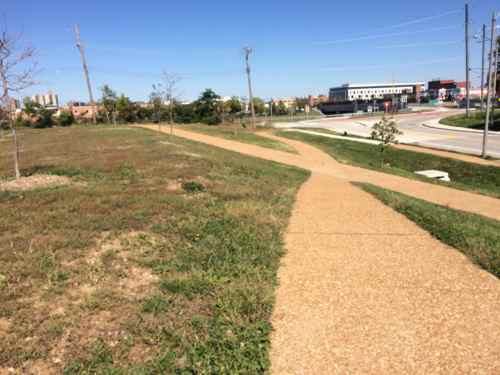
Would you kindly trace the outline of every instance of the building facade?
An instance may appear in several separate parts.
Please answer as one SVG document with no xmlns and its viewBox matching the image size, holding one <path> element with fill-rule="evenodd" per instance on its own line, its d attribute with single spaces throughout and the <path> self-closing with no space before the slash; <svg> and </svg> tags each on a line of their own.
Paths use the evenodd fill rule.
<svg viewBox="0 0 500 375">
<path fill-rule="evenodd" d="M 371 84 L 347 84 L 337 87 L 331 88 L 329 92 L 329 101 L 334 102 L 361 101 L 365 101 L 377 99 L 382 99 L 389 96 L 399 96 L 404 95 L 419 96 L 424 84 L 419 82 L 414 82 L 412 83 L 393 83 Z"/>
<path fill-rule="evenodd" d="M 43 107 L 47 108 L 51 108 L 55 109 L 59 108 L 59 100 L 58 95 L 49 91 L 47 94 L 41 95 L 35 95 L 30 98 L 30 101 L 38 104 Z"/>
</svg>

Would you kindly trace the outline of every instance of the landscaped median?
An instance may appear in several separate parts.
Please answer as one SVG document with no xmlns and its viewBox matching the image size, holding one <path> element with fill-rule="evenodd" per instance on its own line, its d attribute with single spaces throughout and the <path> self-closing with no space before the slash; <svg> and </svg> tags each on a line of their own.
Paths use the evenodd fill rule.
<svg viewBox="0 0 500 375">
<path fill-rule="evenodd" d="M 473 111 L 468 117 L 464 114 L 456 115 L 443 118 L 439 121 L 440 124 L 449 126 L 453 126 L 463 128 L 472 129 L 483 130 L 485 126 L 485 119 L 486 115 L 485 112 Z M 494 122 L 490 122 L 489 129 L 493 131 L 500 131 L 500 110 L 497 109 L 494 113 Z"/>
<path fill-rule="evenodd" d="M 355 183 L 387 205 L 404 215 L 442 242 L 459 250 L 474 262 L 494 275 L 500 278 L 500 222 L 478 215 L 451 209 L 395 192 L 374 186 L 370 184 Z"/>
<path fill-rule="evenodd" d="M 306 171 L 139 128 L 98 126 L 77 126 L 70 129 L 22 130 L 22 173 L 64 176 L 73 183 L 22 191 L 0 191 L 0 372 L 87 374 L 157 374 L 190 373 L 207 374 L 264 373 L 269 369 L 268 348 L 277 269 L 283 250 L 282 235 L 287 225 L 297 190 L 310 174 Z M 11 174 L 12 166 L 10 142 L 0 144 L 0 177 L 6 181 Z"/>
<path fill-rule="evenodd" d="M 500 197 L 500 168 L 493 166 L 474 164 L 455 159 L 447 158 L 434 155 L 389 147 L 382 154 L 379 146 L 370 144 L 338 139 L 334 139 L 322 136 L 290 131 L 279 131 L 276 135 L 308 143 L 321 149 L 340 162 L 361 167 L 428 182 L 432 182 L 459 189 L 476 192 L 495 197 Z M 423 170 L 438 170 L 448 172 L 452 182 L 447 183 L 421 177 L 414 172 Z"/>
</svg>

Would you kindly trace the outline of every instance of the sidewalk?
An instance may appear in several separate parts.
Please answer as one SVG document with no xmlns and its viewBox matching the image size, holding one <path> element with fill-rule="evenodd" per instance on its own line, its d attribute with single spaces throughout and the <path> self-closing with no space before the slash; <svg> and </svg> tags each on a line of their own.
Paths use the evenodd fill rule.
<svg viewBox="0 0 500 375">
<path fill-rule="evenodd" d="M 500 281 L 471 263 L 461 253 L 439 242 L 411 221 L 384 205 L 369 194 L 353 186 L 349 181 L 369 181 L 381 186 L 388 185 L 407 193 L 408 189 L 420 194 L 427 194 L 432 202 L 450 202 L 454 206 L 500 218 L 500 200 L 445 188 L 342 165 L 318 149 L 300 142 L 277 138 L 297 149 L 297 155 L 175 129 L 175 135 L 241 153 L 309 169 L 312 177 L 300 188 L 285 238 L 286 250 L 278 275 L 279 280 L 272 320 L 274 330 L 271 336 L 271 374 L 498 374 L 500 370 L 500 328 Z"/>
</svg>

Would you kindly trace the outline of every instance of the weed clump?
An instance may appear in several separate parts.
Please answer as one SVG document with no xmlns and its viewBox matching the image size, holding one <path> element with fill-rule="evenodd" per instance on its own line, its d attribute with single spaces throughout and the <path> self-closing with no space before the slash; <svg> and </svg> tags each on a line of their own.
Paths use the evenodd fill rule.
<svg viewBox="0 0 500 375">
<path fill-rule="evenodd" d="M 204 192 L 206 189 L 204 185 L 198 182 L 194 181 L 190 181 L 188 182 L 184 182 L 182 185 L 182 189 L 187 192 L 190 193 L 197 193 Z"/>
</svg>

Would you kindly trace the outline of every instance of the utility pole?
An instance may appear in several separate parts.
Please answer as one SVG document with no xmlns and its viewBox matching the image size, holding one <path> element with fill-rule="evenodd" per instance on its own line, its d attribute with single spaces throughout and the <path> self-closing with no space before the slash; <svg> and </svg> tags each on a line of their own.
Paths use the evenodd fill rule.
<svg viewBox="0 0 500 375">
<path fill-rule="evenodd" d="M 271 97 L 270 104 L 270 123 L 272 126 L 273 116 L 273 100 Z"/>
<path fill-rule="evenodd" d="M 494 56 L 495 54 L 494 63 L 493 81 L 492 96 L 494 102 L 496 98 L 498 70 L 499 62 L 499 52 L 500 46 L 498 45 L 496 40 L 494 42 Z M 495 122 L 495 114 L 494 116 L 495 107 L 496 106 L 492 105 L 491 110 L 491 117 L 490 121 L 493 125 Z M 496 39 L 496 35 L 495 38 Z"/>
<path fill-rule="evenodd" d="M 495 37 L 496 27 L 496 16 L 495 12 L 493 12 L 491 24 L 490 49 L 489 57 L 488 78 L 488 84 L 487 103 L 486 108 L 485 127 L 483 133 L 482 157 L 487 158 L 488 135 L 489 127 L 490 115 L 492 103 L 493 85 L 493 78 L 492 69 L 497 67 L 493 66 L 495 60 L 494 57 L 494 48 L 496 49 Z"/>
<path fill-rule="evenodd" d="M 245 54 L 246 70 L 247 77 L 248 83 L 249 98 L 250 102 L 250 106 L 252 121 L 252 127 L 254 128 L 256 127 L 255 118 L 255 111 L 253 99 L 253 96 L 251 80 L 251 71 L 250 67 L 249 58 L 250 54 L 254 51 L 249 47 L 244 47 L 243 50 Z"/>
<path fill-rule="evenodd" d="M 469 74 L 470 76 L 469 57 L 469 11 L 468 2 L 465 5 L 465 53 L 466 75 L 466 116 L 468 119 L 470 112 L 470 79 Z"/>
<path fill-rule="evenodd" d="M 80 37 L 80 32 L 79 27 L 76 23 L 75 26 L 76 46 L 80 53 L 82 64 L 89 96 L 90 103 L 92 108 L 92 115 L 93 123 L 95 124 L 97 123 L 96 112 L 96 105 L 93 96 L 91 82 L 89 76 L 88 68 L 85 55 L 84 48 L 81 42 Z"/>
<path fill-rule="evenodd" d="M 486 26 L 487 25 L 483 24 L 482 29 L 482 40 L 481 38 L 482 44 L 482 55 L 481 82 L 481 91 L 480 98 L 481 104 L 480 108 L 482 113 L 484 110 L 484 83 L 485 63 L 485 52 L 486 32 Z"/>
</svg>

